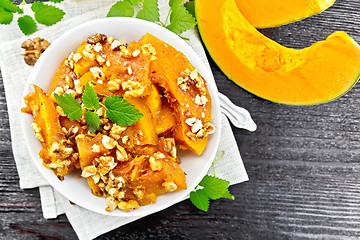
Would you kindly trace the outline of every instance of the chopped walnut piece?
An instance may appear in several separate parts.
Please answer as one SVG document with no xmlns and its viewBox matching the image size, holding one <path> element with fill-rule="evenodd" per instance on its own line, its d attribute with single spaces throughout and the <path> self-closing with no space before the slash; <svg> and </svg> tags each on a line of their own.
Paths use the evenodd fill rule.
<svg viewBox="0 0 360 240">
<path fill-rule="evenodd" d="M 137 57 L 140 53 L 140 50 L 136 50 L 134 51 L 133 51 L 132 55 L 133 57 Z"/>
<path fill-rule="evenodd" d="M 110 131 L 110 136 L 117 140 L 121 139 L 120 138 L 120 134 L 126 130 L 127 129 L 126 127 L 122 127 L 118 125 L 115 122 L 112 126 L 111 130 Z"/>
<path fill-rule="evenodd" d="M 103 135 L 102 138 L 102 142 L 103 146 L 107 149 L 113 149 L 116 145 L 117 142 L 113 139 L 107 136 L 108 135 Z"/>
<path fill-rule="evenodd" d="M 93 49 L 95 52 L 100 52 L 102 49 L 103 48 L 101 43 L 97 42 L 99 43 L 95 43 L 97 44 L 93 47 Z"/>
<path fill-rule="evenodd" d="M 122 42 L 121 42 L 118 40 L 114 40 L 111 44 L 110 49 L 113 50 L 120 47 L 121 46 L 126 46 L 126 43 Z"/>
<path fill-rule="evenodd" d="M 175 191 L 177 189 L 177 185 L 173 182 L 165 182 L 161 185 L 165 187 L 166 191 L 171 192 Z"/>
<path fill-rule="evenodd" d="M 99 55 L 97 55 L 96 58 L 97 62 L 101 64 L 103 64 L 106 60 L 102 57 Z"/>
<path fill-rule="evenodd" d="M 114 197 L 110 196 L 109 195 L 106 199 L 106 203 L 108 207 L 107 209 L 106 207 L 106 211 L 111 212 L 117 207 L 118 203 L 115 199 Z"/>
<path fill-rule="evenodd" d="M 196 133 L 201 129 L 203 128 L 203 125 L 201 121 L 202 120 L 196 119 L 195 123 L 193 124 L 192 129 L 191 128 L 192 133 Z"/>
<path fill-rule="evenodd" d="M 81 176 L 85 178 L 92 176 L 96 174 L 96 167 L 93 165 L 88 165 L 90 166 L 86 166 L 83 170 Z"/>
<path fill-rule="evenodd" d="M 129 75 L 131 75 L 133 72 L 131 68 L 131 66 L 128 66 L 127 70 Z"/>
<path fill-rule="evenodd" d="M 95 60 L 95 54 L 94 53 L 90 53 L 84 49 L 82 52 L 83 56 L 91 60 Z"/>
<path fill-rule="evenodd" d="M 128 200 L 130 201 L 125 202 L 127 201 L 120 201 L 118 204 L 118 208 L 125 212 L 130 212 L 131 210 L 138 209 L 140 206 L 137 201 L 133 200 Z"/>
<path fill-rule="evenodd" d="M 149 159 L 150 166 L 153 171 L 159 171 L 161 170 L 163 166 L 162 167 L 162 162 L 161 162 L 157 160 L 156 160 L 152 155 Z"/>
<path fill-rule="evenodd" d="M 119 145 L 117 145 L 116 155 L 117 159 L 117 160 L 122 161 L 126 161 L 128 160 L 128 156 L 126 150 L 122 147 Z"/>
<path fill-rule="evenodd" d="M 80 84 L 80 80 L 74 80 L 74 84 L 76 92 L 79 94 L 81 94 L 83 92 L 84 88 L 84 86 Z"/>
<path fill-rule="evenodd" d="M 104 80 L 105 80 L 105 74 L 104 74 L 102 69 L 98 67 L 93 67 L 91 68 L 90 69 L 90 70 L 92 74 L 95 79 Z"/>
<path fill-rule="evenodd" d="M 110 80 L 107 84 L 108 88 L 110 91 L 114 91 L 119 90 L 120 86 L 119 83 L 116 82 L 111 80 L 111 82 Z"/>
<path fill-rule="evenodd" d="M 97 163 L 97 169 L 100 174 L 103 175 L 107 174 L 109 171 L 116 167 L 117 163 L 115 161 L 114 157 L 110 156 L 102 156 L 98 158 L 95 158 L 94 161 L 96 165 Z"/>
<path fill-rule="evenodd" d="M 197 78 L 198 74 L 198 73 L 196 69 L 192 71 L 189 76 L 190 76 L 191 79 L 194 80 Z"/>
<path fill-rule="evenodd" d="M 98 33 L 96 34 L 95 34 L 87 38 L 87 42 L 91 44 L 94 44 L 105 41 L 108 38 L 107 35 Z"/>
<path fill-rule="evenodd" d="M 73 58 L 72 58 L 75 63 L 77 63 L 82 57 L 83 56 L 79 53 L 75 53 L 73 56 Z"/>
<path fill-rule="evenodd" d="M 96 144 L 95 144 L 91 147 L 92 151 L 93 152 L 95 152 L 99 153 L 100 151 L 100 146 Z"/>
<path fill-rule="evenodd" d="M 41 129 L 38 125 L 37 123 L 33 122 L 31 125 L 32 128 L 35 134 L 35 136 L 39 141 L 43 143 L 44 141 L 44 139 L 41 133 Z"/>
<path fill-rule="evenodd" d="M 185 120 L 185 123 L 190 126 L 193 126 L 197 119 L 195 118 L 197 117 L 191 117 L 193 118 L 189 118 Z"/>
</svg>

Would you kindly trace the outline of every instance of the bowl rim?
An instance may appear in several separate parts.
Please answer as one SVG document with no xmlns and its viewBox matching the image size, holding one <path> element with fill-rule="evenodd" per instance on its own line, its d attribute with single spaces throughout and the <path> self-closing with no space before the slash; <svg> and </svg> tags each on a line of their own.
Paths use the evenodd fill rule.
<svg viewBox="0 0 360 240">
<path fill-rule="evenodd" d="M 216 138 L 214 140 L 213 148 L 210 153 L 210 157 L 192 185 L 181 191 L 183 194 L 159 206 L 155 203 L 139 207 L 142 208 L 152 206 L 145 211 L 140 211 L 134 210 L 130 212 L 116 211 L 111 212 L 94 210 L 71 196 L 62 190 L 57 188 L 57 185 L 43 172 L 47 170 L 53 171 L 42 166 L 42 159 L 40 159 L 38 155 L 34 156 L 30 153 L 34 143 L 30 141 L 29 137 L 25 137 L 26 146 L 29 151 L 34 164 L 48 183 L 67 199 L 84 208 L 97 213 L 113 216 L 133 217 L 151 214 L 167 208 L 185 199 L 188 195 L 198 184 L 207 173 L 215 157 L 220 142 L 221 122 L 221 115 L 220 106 L 218 98 L 218 90 L 212 73 L 192 47 L 177 35 L 165 28 L 154 23 L 139 19 L 123 17 L 113 17 L 111 18 L 106 18 L 96 19 L 79 25 L 71 29 L 64 33 L 54 41 L 42 55 L 37 62 L 28 77 L 22 97 L 26 96 L 30 91 L 30 85 L 36 82 L 36 78 L 40 72 L 46 65 L 47 58 L 51 58 L 52 50 L 61 46 L 61 42 L 70 38 L 71 40 L 71 35 L 81 30 L 91 28 L 92 25 L 97 24 L 115 24 L 120 22 L 126 24 L 140 24 L 160 34 L 167 34 L 169 38 L 174 39 L 174 42 L 166 42 L 175 48 L 173 45 L 179 45 L 191 53 L 193 58 L 188 60 L 194 65 L 195 61 L 204 72 L 200 74 L 204 75 L 205 72 L 207 74 L 206 80 L 210 95 L 211 93 L 213 118 L 217 123 L 215 133 L 209 137 Z M 27 120 L 23 113 L 21 115 L 21 123 L 23 133 L 27 134 L 29 126 L 26 124 Z M 41 161 L 41 169 L 36 161 Z M 22 99 L 22 106 L 26 105 Z M 106 205 L 102 206 L 105 210 Z M 52 79 L 53 75 L 48 78 Z M 215 110 L 217 114 L 213 114 Z M 88 36 L 92 35 L 90 32 Z"/>
</svg>

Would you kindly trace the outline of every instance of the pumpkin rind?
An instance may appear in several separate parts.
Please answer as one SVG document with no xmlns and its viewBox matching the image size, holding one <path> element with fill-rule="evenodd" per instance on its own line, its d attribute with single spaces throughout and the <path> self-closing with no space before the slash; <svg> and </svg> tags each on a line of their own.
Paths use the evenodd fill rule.
<svg viewBox="0 0 360 240">
<path fill-rule="evenodd" d="M 336 32 L 323 41 L 318 42 L 307 48 L 299 50 L 284 47 L 277 43 L 267 38 L 255 29 L 242 15 L 237 8 L 234 0 L 222 0 L 212 1 L 196 0 L 196 11 L 199 30 L 202 38 L 211 56 L 226 75 L 239 86 L 258 96 L 275 102 L 293 105 L 309 105 L 322 103 L 330 101 L 346 93 L 356 82 L 360 74 L 360 46 L 344 32 Z"/>
<path fill-rule="evenodd" d="M 336 0 L 271 0 L 273 1 L 265 0 L 253 0 L 249 1 L 239 0 L 235 0 L 238 7 L 240 11 L 250 24 L 257 28 L 268 28 L 275 27 L 301 20 L 321 12 L 332 6 Z"/>
</svg>

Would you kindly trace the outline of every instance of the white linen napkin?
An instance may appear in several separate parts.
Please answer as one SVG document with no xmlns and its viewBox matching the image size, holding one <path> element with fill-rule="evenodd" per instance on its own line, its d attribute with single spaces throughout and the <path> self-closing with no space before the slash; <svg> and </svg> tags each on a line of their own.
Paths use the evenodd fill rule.
<svg viewBox="0 0 360 240">
<path fill-rule="evenodd" d="M 22 137 L 22 131 L 19 121 L 21 112 L 20 107 L 23 100 L 22 95 L 27 79 L 32 67 L 26 65 L 20 52 L 22 51 L 20 47 L 22 42 L 29 38 L 39 37 L 44 38 L 51 42 L 69 29 L 69 26 L 74 27 L 82 23 L 95 19 L 105 17 L 111 6 L 117 0 L 104 0 L 100 1 L 84 0 L 68 0 L 56 5 L 63 9 L 66 13 L 64 19 L 55 25 L 50 27 L 40 26 L 38 31 L 29 37 L 23 36 L 16 24 L 16 17 L 10 25 L 0 25 L 0 64 L 5 90 L 6 97 L 8 108 L 13 152 L 20 180 L 20 188 L 30 188 L 39 187 L 44 218 L 55 218 L 60 214 L 65 213 L 69 221 L 80 239 L 91 239 L 142 217 L 131 217 L 125 218 L 107 216 L 101 215 L 82 208 L 76 205 L 70 204 L 68 200 L 51 187 L 34 166 L 27 150 L 28 149 L 24 149 L 25 143 Z M 222 129 L 220 143 L 217 156 L 221 155 L 222 151 L 226 151 L 224 157 L 215 164 L 216 172 L 217 176 L 230 181 L 230 185 L 246 181 L 248 178 L 230 125 L 226 117 L 222 115 Z M 194 29 L 186 32 L 184 36 L 190 39 L 189 44 L 197 53 L 208 67 L 210 69 L 206 56 L 199 37 L 197 31 Z M 159 0 L 160 15 L 161 19 L 165 19 L 168 12 L 168 0 Z M 212 174 L 212 169 L 210 169 L 208 174 Z M 102 221 L 97 221 L 100 217 Z"/>
</svg>

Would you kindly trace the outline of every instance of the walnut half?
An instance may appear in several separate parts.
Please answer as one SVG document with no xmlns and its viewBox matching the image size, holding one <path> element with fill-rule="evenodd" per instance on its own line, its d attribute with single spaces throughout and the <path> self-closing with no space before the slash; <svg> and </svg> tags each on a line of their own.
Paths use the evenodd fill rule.
<svg viewBox="0 0 360 240">
<path fill-rule="evenodd" d="M 20 54 L 24 55 L 24 59 L 26 63 L 27 64 L 31 66 L 35 65 L 36 62 L 40 56 L 47 48 L 50 44 L 48 41 L 42 38 L 37 37 L 37 38 L 27 40 L 22 43 L 21 48 L 26 49 Z"/>
</svg>

